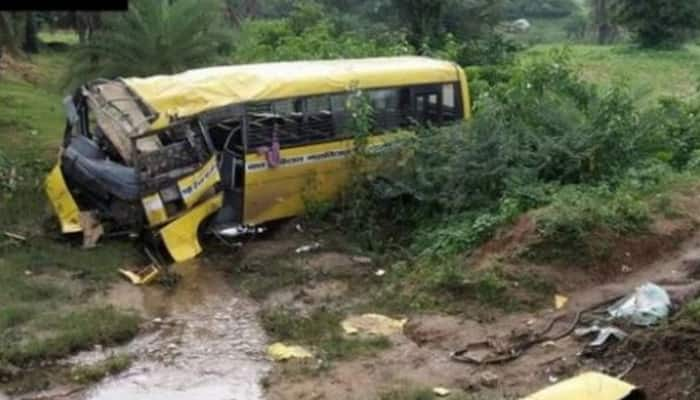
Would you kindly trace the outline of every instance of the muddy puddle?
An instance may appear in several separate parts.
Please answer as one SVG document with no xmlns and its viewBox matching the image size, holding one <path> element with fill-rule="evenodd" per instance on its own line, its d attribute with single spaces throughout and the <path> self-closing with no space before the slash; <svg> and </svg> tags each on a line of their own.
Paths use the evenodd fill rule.
<svg viewBox="0 0 700 400">
<path fill-rule="evenodd" d="M 262 399 L 264 395 L 260 382 L 270 369 L 264 355 L 266 338 L 256 319 L 257 305 L 231 288 L 221 272 L 199 261 L 177 266 L 176 270 L 182 277 L 175 289 L 169 290 L 155 286 L 141 288 L 125 283 L 117 285 L 105 296 L 107 301 L 118 306 L 136 309 L 152 321 L 153 329 L 120 348 L 80 353 L 69 362 L 76 363 L 90 363 L 114 354 L 126 352 L 135 360 L 129 369 L 71 397 L 79 400 L 146 399 L 153 400 L 204 399 L 213 400 Z"/>
</svg>

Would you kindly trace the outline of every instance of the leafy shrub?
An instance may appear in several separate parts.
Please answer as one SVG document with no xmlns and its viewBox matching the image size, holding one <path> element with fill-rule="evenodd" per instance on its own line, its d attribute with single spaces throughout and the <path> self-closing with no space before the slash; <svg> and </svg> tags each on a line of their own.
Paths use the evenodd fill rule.
<svg viewBox="0 0 700 400">
<path fill-rule="evenodd" d="M 692 38 L 700 27 L 700 0 L 679 1 L 675 0 L 649 0 L 645 1 L 631 0 L 619 0 L 613 3 L 616 16 L 616 22 L 634 33 L 639 44 L 646 47 L 675 47 L 680 45 Z"/>
<path fill-rule="evenodd" d="M 231 41 L 227 31 L 223 29 L 221 15 L 222 2 L 218 0 L 179 0 L 175 1 L 155 0 L 140 0 L 132 2 L 128 13 L 115 13 L 106 17 L 103 26 L 89 42 L 79 48 L 75 56 L 76 68 L 72 72 L 81 78 L 97 76 L 105 77 L 124 76 L 139 76 L 179 72 L 186 69 L 205 65 L 218 57 Z"/>
<path fill-rule="evenodd" d="M 580 12 L 577 12 L 568 17 L 565 23 L 564 28 L 567 34 L 567 38 L 575 40 L 581 40 L 585 37 L 588 26 L 588 20 L 584 14 Z"/>
<path fill-rule="evenodd" d="M 455 60 L 461 65 L 466 66 L 480 65 L 493 66 L 502 66 L 513 61 L 516 53 L 524 49 L 522 45 L 500 34 L 494 33 L 490 33 L 465 42 L 463 46 L 460 47 Z"/>
<path fill-rule="evenodd" d="M 603 90 L 583 81 L 569 64 L 566 51 L 558 51 L 543 59 L 510 67 L 503 75 L 479 68 L 480 86 L 474 106 L 474 116 L 470 121 L 442 128 L 418 129 L 417 134 L 401 144 L 403 152 L 411 154 L 410 159 L 384 159 L 386 167 L 362 177 L 343 203 L 344 226 L 357 232 L 357 236 L 376 250 L 379 244 L 408 244 L 413 253 L 425 256 L 443 256 L 468 251 L 490 237 L 497 228 L 510 222 L 522 212 L 551 204 L 546 215 L 541 215 L 540 228 L 542 236 L 561 245 L 583 241 L 588 233 L 601 229 L 619 233 L 642 229 L 650 217 L 646 197 L 672 174 L 697 164 L 697 150 L 700 143 L 697 106 L 668 100 L 653 109 L 641 112 L 635 104 L 635 99 L 624 86 Z"/>
<path fill-rule="evenodd" d="M 582 187 L 570 186 L 564 188 L 553 196 L 551 204 L 538 217 L 538 227 L 540 234 L 546 241 L 561 243 L 573 243 L 585 240 L 587 234 L 596 229 L 605 229 L 618 233 L 623 233 L 637 230 L 646 224 L 650 217 L 647 204 L 633 192 L 622 190 L 613 191 L 605 185 L 597 187 Z"/>
<path fill-rule="evenodd" d="M 312 6 L 303 2 L 296 6 L 289 18 L 246 21 L 241 27 L 232 57 L 234 62 L 239 63 L 270 61 L 285 61 L 307 59 L 322 59 L 351 58 L 411 54 L 413 50 L 401 35 L 388 32 L 382 33 L 370 38 L 351 32 L 340 32 L 332 21 L 324 17 L 318 6 Z"/>
</svg>

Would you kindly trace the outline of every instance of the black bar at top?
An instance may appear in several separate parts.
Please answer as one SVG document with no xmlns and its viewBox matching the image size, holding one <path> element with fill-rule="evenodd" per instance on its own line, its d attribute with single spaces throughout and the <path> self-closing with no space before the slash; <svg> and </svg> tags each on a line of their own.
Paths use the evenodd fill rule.
<svg viewBox="0 0 700 400">
<path fill-rule="evenodd" d="M 0 11 L 126 11 L 128 8 L 128 0 L 35 0 L 0 0 Z"/>
</svg>

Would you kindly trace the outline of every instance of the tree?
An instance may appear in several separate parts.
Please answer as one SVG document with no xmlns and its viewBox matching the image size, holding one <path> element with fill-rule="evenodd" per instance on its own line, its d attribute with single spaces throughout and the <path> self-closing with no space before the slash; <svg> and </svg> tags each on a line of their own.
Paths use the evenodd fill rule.
<svg viewBox="0 0 700 400">
<path fill-rule="evenodd" d="M 677 46 L 692 38 L 700 26 L 700 0 L 615 0 L 614 7 L 616 21 L 635 35 L 637 42 L 644 47 L 656 47 Z"/>
<path fill-rule="evenodd" d="M 393 0 L 393 6 L 398 12 L 400 21 L 408 30 L 407 40 L 415 49 L 420 49 L 434 40 L 441 32 L 442 20 L 443 14 L 447 0 Z"/>
<path fill-rule="evenodd" d="M 235 27 L 240 28 L 244 20 L 257 16 L 259 9 L 259 0 L 226 0 L 225 5 L 225 13 L 226 17 Z"/>
<path fill-rule="evenodd" d="M 105 18 L 103 27 L 92 35 L 91 40 L 79 48 L 76 55 L 77 67 L 73 72 L 81 79 L 97 76 L 109 77 L 120 76 L 141 76 L 162 73 L 172 73 L 207 64 L 223 51 L 228 51 L 230 39 L 222 24 L 222 14 L 223 4 L 218 0 L 138 0 L 131 2 L 129 12 L 111 15 Z"/>
<path fill-rule="evenodd" d="M 19 48 L 11 13 L 5 12 L 0 12 L 0 57 L 5 52 L 15 56 L 21 54 L 21 50 Z"/>
<path fill-rule="evenodd" d="M 70 23 L 74 30 L 78 33 L 79 43 L 83 44 L 90 40 L 91 36 L 101 24 L 101 14 L 98 12 L 70 12 Z"/>
<path fill-rule="evenodd" d="M 485 33 L 489 32 L 502 20 L 504 7 L 503 1 L 499 0 L 448 0 L 446 8 L 450 12 L 445 12 L 442 23 L 446 30 L 451 33 L 460 41 L 467 41 L 482 37 Z"/>
<path fill-rule="evenodd" d="M 39 50 L 39 40 L 37 35 L 37 31 L 36 20 L 34 13 L 30 11 L 26 13 L 25 20 L 24 38 L 22 46 L 23 50 L 28 53 L 37 53 Z"/>
<path fill-rule="evenodd" d="M 618 30 L 613 20 L 613 14 L 612 6 L 615 0 L 590 0 L 591 16 L 597 42 L 602 45 L 611 43 L 618 37 Z"/>
</svg>

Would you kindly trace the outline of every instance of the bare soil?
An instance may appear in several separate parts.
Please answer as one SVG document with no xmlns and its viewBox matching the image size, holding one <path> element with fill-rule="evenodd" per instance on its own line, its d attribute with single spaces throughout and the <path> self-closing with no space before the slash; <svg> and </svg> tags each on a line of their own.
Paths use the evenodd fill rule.
<svg viewBox="0 0 700 400">
<path fill-rule="evenodd" d="M 290 375 L 288 366 L 273 368 L 268 381 L 267 395 L 270 400 L 304 399 L 373 399 L 388 391 L 409 387 L 421 388 L 446 387 L 456 392 L 475 393 L 502 399 L 518 398 L 550 384 L 588 370 L 601 370 L 613 375 L 627 371 L 626 380 L 645 388 L 651 399 L 694 399 L 700 360 L 698 356 L 698 327 L 686 327 L 680 332 L 624 327 L 632 336 L 630 342 L 593 352 L 586 349 L 587 340 L 568 335 L 559 340 L 539 342 L 513 361 L 490 365 L 458 363 L 450 358 L 450 353 L 469 344 L 486 340 L 506 346 L 543 330 L 556 318 L 547 336 L 555 337 L 568 330 L 578 311 L 631 292 L 639 285 L 650 281 L 666 286 L 677 307 L 697 297 L 700 289 L 700 234 L 695 231 L 695 219 L 657 220 L 649 233 L 635 237 L 609 237 L 612 248 L 610 256 L 604 262 L 584 266 L 542 265 L 516 261 L 518 252 L 534 234 L 532 222 L 525 217 L 516 223 L 512 231 L 503 233 L 484 246 L 469 262 L 479 261 L 479 268 L 487 268 L 495 258 L 508 272 L 531 273 L 546 277 L 568 301 L 563 310 L 554 310 L 553 306 L 534 312 L 520 312 L 502 315 L 494 320 L 481 320 L 478 312 L 472 317 L 435 314 L 411 315 L 403 334 L 391 336 L 392 347 L 371 356 L 336 363 L 329 368 L 312 375 Z M 307 264 L 332 268 L 336 262 L 345 269 L 347 257 L 321 252 L 309 257 Z M 307 303 L 320 305 L 325 299 L 316 297 Z M 662 362 L 663 368 L 648 368 Z M 342 290 L 333 293 L 343 297 Z"/>
</svg>

